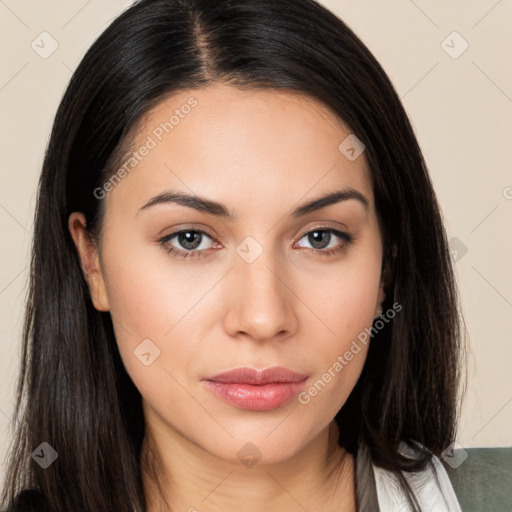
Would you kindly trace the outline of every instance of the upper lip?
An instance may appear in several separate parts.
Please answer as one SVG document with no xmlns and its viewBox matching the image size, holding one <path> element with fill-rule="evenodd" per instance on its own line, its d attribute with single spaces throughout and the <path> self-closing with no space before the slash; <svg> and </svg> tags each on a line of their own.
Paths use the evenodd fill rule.
<svg viewBox="0 0 512 512">
<path fill-rule="evenodd" d="M 302 374 L 283 367 L 276 366 L 267 369 L 259 370 L 249 367 L 240 367 L 208 377 L 205 380 L 227 383 L 243 383 L 255 385 L 261 385 L 271 383 L 295 383 L 303 381 L 308 378 L 308 375 Z"/>
</svg>

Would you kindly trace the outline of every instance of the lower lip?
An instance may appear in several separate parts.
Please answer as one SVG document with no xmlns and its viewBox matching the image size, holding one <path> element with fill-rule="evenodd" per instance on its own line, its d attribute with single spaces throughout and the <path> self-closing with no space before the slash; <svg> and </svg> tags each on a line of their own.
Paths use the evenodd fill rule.
<svg viewBox="0 0 512 512">
<path fill-rule="evenodd" d="M 280 407 L 287 403 L 300 392 L 306 380 L 305 378 L 304 381 L 291 383 L 272 383 L 261 385 L 253 385 L 242 383 L 224 383 L 208 380 L 204 381 L 207 388 L 209 390 L 218 397 L 231 404 L 239 408 L 257 411 L 272 410 Z"/>
</svg>

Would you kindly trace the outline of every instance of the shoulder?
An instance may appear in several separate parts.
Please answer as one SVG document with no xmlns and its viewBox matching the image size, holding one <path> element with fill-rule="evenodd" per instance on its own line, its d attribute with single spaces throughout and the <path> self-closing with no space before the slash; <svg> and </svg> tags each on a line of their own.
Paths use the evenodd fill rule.
<svg viewBox="0 0 512 512">
<path fill-rule="evenodd" d="M 50 512 L 47 502 L 42 493 L 36 489 L 24 489 L 16 497 L 14 502 L 9 506 L 5 512 Z"/>
<path fill-rule="evenodd" d="M 512 451 L 511 447 L 464 448 L 460 445 L 456 445 L 446 456 L 446 469 L 458 497 L 462 509 L 467 511 L 488 510 L 509 510 L 512 502 Z"/>
<path fill-rule="evenodd" d="M 445 469 L 437 456 L 430 452 L 430 461 L 423 470 L 416 472 L 401 472 L 410 486 L 422 510 L 434 510 L 438 512 L 462 512 L 449 477 Z M 399 510 L 406 512 L 412 511 L 402 490 L 397 476 L 390 471 L 373 465 L 378 497 L 381 512 L 388 512 Z M 403 441 L 400 445 L 400 451 L 403 455 L 413 458 L 418 451 Z M 422 446 L 417 443 L 418 447 Z"/>
</svg>

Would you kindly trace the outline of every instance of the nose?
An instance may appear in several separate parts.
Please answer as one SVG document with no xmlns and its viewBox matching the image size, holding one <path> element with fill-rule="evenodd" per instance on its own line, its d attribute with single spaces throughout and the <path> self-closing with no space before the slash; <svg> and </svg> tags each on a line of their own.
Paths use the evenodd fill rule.
<svg viewBox="0 0 512 512">
<path fill-rule="evenodd" d="M 259 342 L 263 342 L 278 338 L 282 340 L 294 334 L 298 324 L 295 305 L 298 300 L 293 293 L 290 274 L 283 270 L 283 265 L 278 264 L 269 250 L 263 252 L 256 260 L 249 263 L 242 258 L 235 259 L 235 266 L 227 277 L 226 288 L 228 297 L 226 299 L 227 306 L 224 317 L 224 329 L 232 337 L 239 338 L 244 336 Z"/>
</svg>

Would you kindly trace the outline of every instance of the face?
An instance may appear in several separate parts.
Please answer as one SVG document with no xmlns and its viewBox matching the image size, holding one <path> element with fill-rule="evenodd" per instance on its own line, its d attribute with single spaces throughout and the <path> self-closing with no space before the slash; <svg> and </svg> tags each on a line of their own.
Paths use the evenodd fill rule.
<svg viewBox="0 0 512 512">
<path fill-rule="evenodd" d="M 129 374 L 142 396 L 147 421 L 166 435 L 183 439 L 221 459 L 239 463 L 241 448 L 258 451 L 261 463 L 276 463 L 292 456 L 328 427 L 354 387 L 363 367 L 369 345 L 353 342 L 371 324 L 383 295 L 381 284 L 382 243 L 374 205 L 371 181 L 364 154 L 351 160 L 338 147 L 351 132 L 325 107 L 307 97 L 288 92 L 242 90 L 223 85 L 174 94 L 148 113 L 140 124 L 132 150 L 138 154 L 98 194 L 104 202 L 105 218 L 98 247 L 86 243 L 82 228 L 83 216 L 77 212 L 70 217 L 69 226 L 87 272 L 93 303 L 98 310 L 110 311 L 121 356 Z M 260 370 L 278 366 L 305 376 L 299 383 L 255 385 L 211 383 L 204 379 L 241 366 Z M 186 194 L 224 205 L 201 209 L 163 199 L 161 193 Z M 357 193 L 318 208 L 300 209 L 306 204 L 344 189 Z"/>
</svg>

